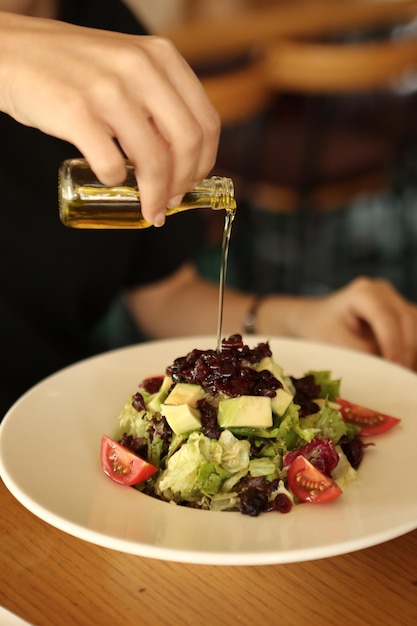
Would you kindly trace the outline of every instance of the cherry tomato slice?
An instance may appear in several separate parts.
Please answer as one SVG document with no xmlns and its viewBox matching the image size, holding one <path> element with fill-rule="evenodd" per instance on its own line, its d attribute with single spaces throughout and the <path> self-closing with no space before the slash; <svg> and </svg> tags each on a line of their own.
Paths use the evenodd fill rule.
<svg viewBox="0 0 417 626">
<path fill-rule="evenodd" d="M 315 503 L 325 503 L 333 500 L 340 496 L 343 492 L 334 481 L 319 470 L 304 457 L 300 455 L 296 457 L 289 467 L 288 474 L 288 481 L 289 487 L 293 494 L 300 500 L 304 502 Z"/>
<path fill-rule="evenodd" d="M 398 424 L 401 420 L 395 417 L 385 414 L 376 411 L 359 405 L 343 399 L 338 398 L 335 402 L 339 405 L 341 414 L 344 421 L 361 427 L 360 434 L 364 436 L 381 434 L 391 429 Z"/>
<path fill-rule="evenodd" d="M 106 475 L 116 482 L 120 484 L 132 486 L 143 482 L 159 470 L 158 468 L 136 455 L 127 448 L 118 443 L 104 434 L 101 441 L 101 461 L 102 467 Z"/>
</svg>

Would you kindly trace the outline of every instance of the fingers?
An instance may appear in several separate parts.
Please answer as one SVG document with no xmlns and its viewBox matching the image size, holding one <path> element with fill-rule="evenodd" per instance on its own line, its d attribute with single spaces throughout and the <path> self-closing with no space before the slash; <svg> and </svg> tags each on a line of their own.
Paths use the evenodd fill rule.
<svg viewBox="0 0 417 626">
<path fill-rule="evenodd" d="M 85 157 L 101 182 L 108 185 L 120 184 L 125 178 L 124 156 L 134 163 L 140 191 L 144 217 L 151 223 L 163 224 L 166 208 L 177 197 L 176 203 L 197 182 L 208 175 L 215 162 L 220 131 L 219 118 L 194 73 L 170 41 L 156 37 L 127 35 L 78 27 L 53 21 L 14 16 L 0 23 L 0 34 L 14 28 L 14 37 L 2 38 L 2 92 L 8 96 L 0 99 L 0 108 L 19 121 L 74 144 Z"/>
<path fill-rule="evenodd" d="M 77 133 L 73 133 L 70 140 L 80 151 L 84 156 L 98 179 L 105 185 L 110 186 L 114 186 L 123 182 L 126 178 L 127 173 L 125 160 L 120 150 L 115 143 L 111 134 L 99 123 L 90 115 L 79 114 L 77 125 L 78 129 Z"/>
<path fill-rule="evenodd" d="M 220 132 L 220 120 L 219 115 L 210 102 L 202 85 L 190 67 L 169 40 L 158 38 L 148 38 L 146 44 L 153 43 L 153 56 L 179 97 L 178 101 L 171 102 L 172 114 L 178 117 L 170 129 L 166 129 L 170 135 L 172 131 L 178 140 L 175 144 L 179 150 L 180 157 L 182 147 L 187 158 L 191 154 L 198 155 L 198 159 L 195 163 L 193 182 L 197 182 L 201 179 L 213 168 L 216 158 Z M 192 125 L 187 129 L 188 120 L 183 118 L 183 107 L 192 117 Z M 160 115 L 161 128 L 165 128 L 165 115 Z M 198 132 L 202 133 L 201 138 L 198 142 Z M 191 139 L 186 137 L 190 131 Z M 183 122 L 186 126 L 182 127 Z"/>
<path fill-rule="evenodd" d="M 309 337 L 378 355 L 409 368 L 413 368 L 417 363 L 417 306 L 404 299 L 387 281 L 364 278 L 358 278 L 345 287 L 328 296 L 310 299 L 307 305 L 301 308 L 304 312 L 303 333 Z"/>
<path fill-rule="evenodd" d="M 408 367 L 412 367 L 414 362 L 417 348 L 416 332 L 417 326 L 417 317 L 414 315 L 410 306 L 393 300 L 389 306 L 383 307 L 374 306 L 374 312 L 371 312 L 371 324 L 373 333 L 381 355 L 388 359 Z"/>
<path fill-rule="evenodd" d="M 215 162 L 218 144 L 220 127 L 219 119 L 196 76 L 171 44 L 165 40 L 157 38 L 147 38 L 145 43 L 148 55 L 141 59 L 142 66 L 140 70 L 142 76 L 146 76 L 146 89 L 140 93 L 140 100 L 147 127 L 136 125 L 136 133 L 133 126 L 123 137 L 122 144 L 125 151 L 135 165 L 138 182 L 140 188 L 144 215 L 149 221 L 161 224 L 165 216 L 165 208 L 169 205 L 178 204 L 182 196 L 211 170 Z M 132 101 L 138 94 L 132 93 Z"/>
<path fill-rule="evenodd" d="M 130 78 L 123 83 L 106 83 L 104 93 L 96 94 L 91 86 L 88 94 L 93 102 L 101 101 L 100 114 L 106 126 L 117 139 L 125 154 L 134 165 L 141 196 L 142 212 L 147 220 L 157 225 L 163 225 L 166 207 L 174 202 L 178 204 L 184 194 L 212 169 L 216 158 L 220 128 L 219 119 L 197 78 L 173 46 L 165 40 L 153 37 L 137 39 L 141 48 L 122 55 L 123 72 Z M 139 80 L 132 80 L 132 76 L 136 76 Z M 104 89 L 99 83 L 98 90 Z M 94 171 L 102 171 L 101 166 Z"/>
<path fill-rule="evenodd" d="M 378 353 L 388 359 L 408 367 L 412 367 L 416 359 L 417 349 L 417 308 L 408 302 L 388 283 L 382 280 L 373 281 L 366 279 L 357 279 L 346 291 L 346 295 L 349 299 L 349 312 L 356 317 L 357 322 L 366 322 L 368 335 L 372 335 Z"/>
<path fill-rule="evenodd" d="M 364 306 L 356 304 L 354 295 L 349 287 L 337 291 L 330 295 L 317 297 L 299 298 L 293 315 L 289 315 L 290 322 L 289 329 L 291 335 L 328 343 L 373 354 L 380 354 L 380 350 L 372 330 L 364 320 L 363 312 Z"/>
</svg>

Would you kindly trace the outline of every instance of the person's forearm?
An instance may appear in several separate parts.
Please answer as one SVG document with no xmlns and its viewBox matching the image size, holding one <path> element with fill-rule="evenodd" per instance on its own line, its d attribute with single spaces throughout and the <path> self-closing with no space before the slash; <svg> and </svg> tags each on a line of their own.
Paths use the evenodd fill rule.
<svg viewBox="0 0 417 626">
<path fill-rule="evenodd" d="M 204 334 L 216 334 L 218 322 L 219 304 L 219 288 L 218 284 L 202 280 L 192 266 L 186 266 L 174 275 L 161 282 L 133 292 L 127 298 L 128 305 L 133 315 L 147 335 L 156 338 Z M 256 311 L 253 332 L 267 336 L 277 335 L 298 336 L 294 326 L 294 320 L 309 299 L 273 295 L 261 300 Z M 223 336 L 245 332 L 245 327 L 255 296 L 250 294 L 227 288 L 224 295 L 224 301 L 222 327 Z"/>
<path fill-rule="evenodd" d="M 267 340 L 274 336 L 288 336 L 325 342 L 380 355 L 409 367 L 417 365 L 417 306 L 408 302 L 386 281 L 359 278 L 344 288 L 324 297 L 301 297 L 276 295 L 265 297 L 258 306 L 253 331 Z M 218 285 L 201 280 L 193 266 L 187 265 L 162 282 L 130 292 L 127 302 L 132 314 L 145 334 L 153 338 L 208 334 L 215 335 L 217 331 L 219 295 Z M 238 333 L 243 334 L 248 313 L 255 296 L 227 289 L 224 302 L 222 336 Z"/>
<path fill-rule="evenodd" d="M 206 334 L 213 334 L 217 332 L 219 302 L 219 288 L 217 284 L 201 280 L 196 274 L 192 267 L 188 266 L 164 281 L 133 292 L 127 296 L 127 302 L 132 314 L 147 335 L 154 338 Z M 232 291 L 228 289 L 225 296 L 225 302 L 223 312 L 223 334 L 229 334 L 238 333 L 243 331 L 244 318 L 252 300 L 251 296 Z"/>
</svg>

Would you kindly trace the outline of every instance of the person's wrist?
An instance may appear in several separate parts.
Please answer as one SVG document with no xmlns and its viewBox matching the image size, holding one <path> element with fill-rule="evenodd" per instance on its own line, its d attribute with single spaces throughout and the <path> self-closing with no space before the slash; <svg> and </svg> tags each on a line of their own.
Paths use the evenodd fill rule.
<svg viewBox="0 0 417 626">
<path fill-rule="evenodd" d="M 246 313 L 244 320 L 243 327 L 244 333 L 248 335 L 252 335 L 257 334 L 258 330 L 258 311 L 261 304 L 264 298 L 258 295 L 254 296 Z"/>
</svg>

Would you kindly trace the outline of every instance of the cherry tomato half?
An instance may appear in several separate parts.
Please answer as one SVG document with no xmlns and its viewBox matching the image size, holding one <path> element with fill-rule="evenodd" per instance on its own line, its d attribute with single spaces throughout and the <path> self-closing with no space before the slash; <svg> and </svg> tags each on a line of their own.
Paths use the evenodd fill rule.
<svg viewBox="0 0 417 626">
<path fill-rule="evenodd" d="M 136 455 L 127 448 L 118 443 L 104 434 L 101 441 L 101 462 L 104 472 L 114 481 L 121 484 L 131 486 L 143 482 L 159 470 L 158 468 Z"/>
<path fill-rule="evenodd" d="M 336 401 L 339 406 L 342 417 L 344 421 L 361 427 L 360 435 L 375 435 L 383 433 L 389 430 L 398 424 L 401 420 L 395 417 L 385 414 L 376 411 L 359 405 L 343 399 L 338 398 Z"/>
<path fill-rule="evenodd" d="M 301 501 L 313 503 L 325 503 L 333 500 L 340 496 L 343 492 L 333 480 L 319 470 L 304 457 L 300 455 L 296 457 L 289 467 L 288 474 L 288 481 L 289 487 L 293 494 Z"/>
</svg>

